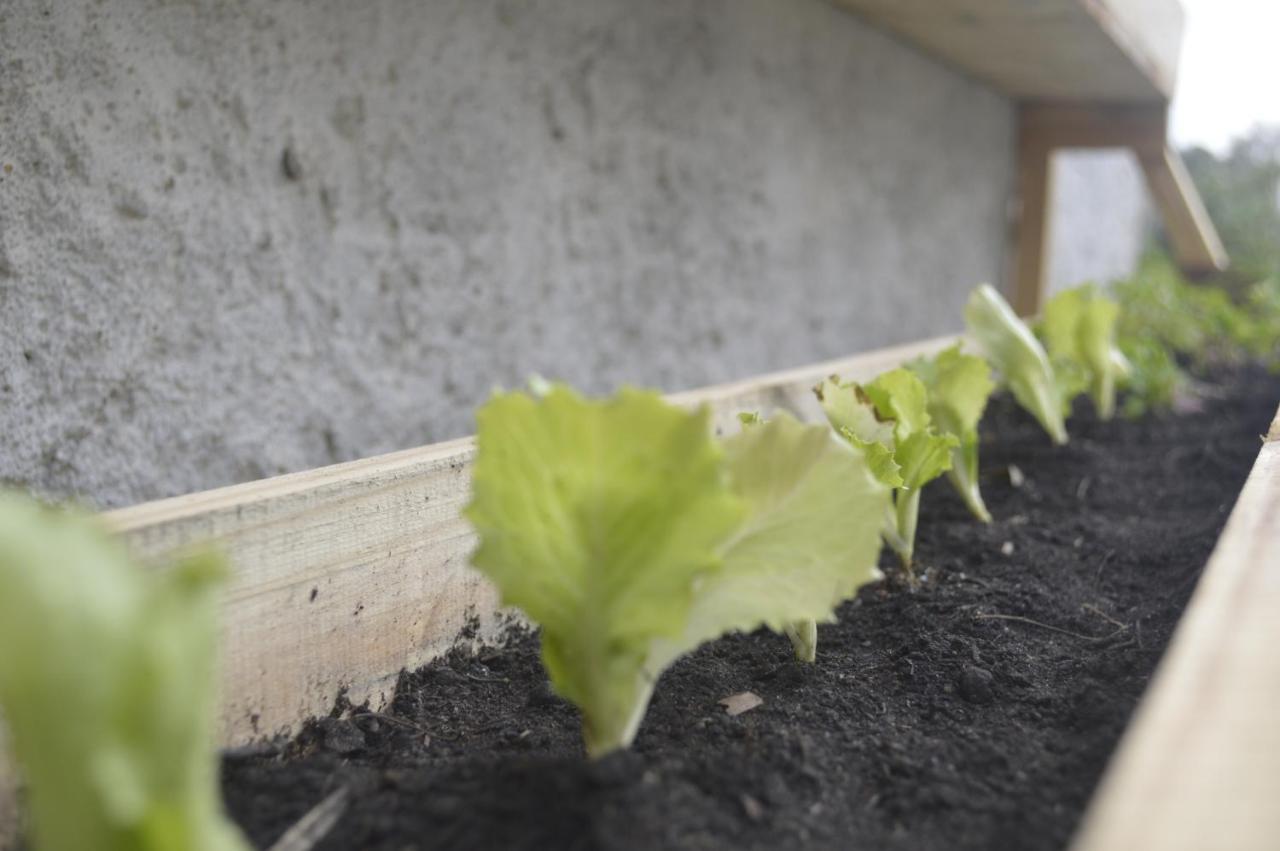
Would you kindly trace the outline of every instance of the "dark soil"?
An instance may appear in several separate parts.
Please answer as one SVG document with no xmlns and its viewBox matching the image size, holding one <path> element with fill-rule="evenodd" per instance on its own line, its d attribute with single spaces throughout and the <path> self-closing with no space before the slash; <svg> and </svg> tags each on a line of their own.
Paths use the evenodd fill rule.
<svg viewBox="0 0 1280 851">
<path fill-rule="evenodd" d="M 1067 842 L 1195 584 L 1257 452 L 1280 395 L 1280 379 L 1248 369 L 1223 379 L 1199 412 L 1101 424 L 1082 404 L 1070 422 L 1071 444 L 1057 449 L 1030 419 L 1006 400 L 995 401 L 984 425 L 983 490 L 997 522 L 987 527 L 973 521 L 943 481 L 924 495 L 918 549 L 926 582 L 912 593 L 891 580 L 867 589 L 839 611 L 839 624 L 821 627 L 817 665 L 796 665 L 786 639 L 766 633 L 725 637 L 680 662 L 662 678 L 633 750 L 590 765 L 583 758 L 576 711 L 549 691 L 533 635 L 515 635 L 505 649 L 453 656 L 402 678 L 394 705 L 381 714 L 343 707 L 278 750 L 225 758 L 224 787 L 229 809 L 254 841 L 265 846 L 334 788 L 345 784 L 353 802 L 319 849 L 780 849 L 1058 849 Z M 717 701 L 745 690 L 761 696 L 764 705 L 730 718 Z M 1019 488 L 1009 481 L 1014 466 L 1026 476 Z"/>
</svg>

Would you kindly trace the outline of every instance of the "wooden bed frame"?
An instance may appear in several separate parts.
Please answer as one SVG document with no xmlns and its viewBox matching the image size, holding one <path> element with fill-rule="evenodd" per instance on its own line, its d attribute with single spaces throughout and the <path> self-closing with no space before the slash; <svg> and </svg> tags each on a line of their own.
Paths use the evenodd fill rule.
<svg viewBox="0 0 1280 851">
<path fill-rule="evenodd" d="M 227 553 L 235 572 L 224 607 L 220 743 L 229 747 L 295 732 L 308 717 L 326 714 L 343 689 L 355 703 L 388 701 L 399 670 L 419 666 L 458 644 L 492 642 L 514 615 L 498 610 L 496 591 L 466 564 L 474 539 L 460 512 L 467 500 L 473 441 L 464 439 L 132 507 L 102 515 L 141 558 L 158 563 L 190 547 L 211 542 Z M 1074 851 L 1225 849 L 1271 851 L 1280 835 L 1279 727 L 1273 716 L 1280 699 L 1280 465 L 1280 411 L 1261 445 L 1260 454 L 1155 678 L 1095 799 Z M 681 405 L 710 405 L 717 428 L 734 428 L 738 411 L 788 411 L 805 420 L 822 420 L 810 388 L 829 373 L 863 381 L 913 358 L 939 351 L 960 338 L 947 336 L 668 397 Z M 0 812 L 0 834 L 15 821 Z"/>
</svg>

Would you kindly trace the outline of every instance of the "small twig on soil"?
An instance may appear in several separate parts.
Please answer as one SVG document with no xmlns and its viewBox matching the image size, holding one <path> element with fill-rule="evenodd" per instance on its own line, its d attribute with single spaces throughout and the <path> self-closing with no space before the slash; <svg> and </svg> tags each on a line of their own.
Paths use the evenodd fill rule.
<svg viewBox="0 0 1280 851">
<path fill-rule="evenodd" d="M 1091 477 L 1085 476 L 1080 481 L 1076 489 L 1075 495 L 1078 501 L 1083 501 L 1087 495 L 1087 494 L 1092 483 Z"/>
<path fill-rule="evenodd" d="M 1081 606 L 1083 610 L 1090 612 L 1100 617 L 1119 628 L 1128 628 L 1125 623 L 1107 614 L 1098 607 L 1093 604 L 1085 604 Z"/>
<path fill-rule="evenodd" d="M 348 787 L 342 786 L 326 797 L 292 826 L 270 847 L 267 851 L 309 851 L 325 837 L 348 806 Z"/>
<path fill-rule="evenodd" d="M 509 684 L 510 680 L 506 678 L 491 678 L 480 677 L 469 673 L 465 676 L 472 681 L 482 683 L 492 683 Z"/>
<path fill-rule="evenodd" d="M 1004 620 L 1027 624 L 1073 637 L 1079 639 L 1092 642 L 1101 642 L 1112 638 L 1128 629 L 1128 625 L 1122 626 L 1114 632 L 1104 636 L 1092 636 L 1079 633 L 1022 616 L 992 613 L 979 613 L 972 616 L 976 620 Z"/>
</svg>

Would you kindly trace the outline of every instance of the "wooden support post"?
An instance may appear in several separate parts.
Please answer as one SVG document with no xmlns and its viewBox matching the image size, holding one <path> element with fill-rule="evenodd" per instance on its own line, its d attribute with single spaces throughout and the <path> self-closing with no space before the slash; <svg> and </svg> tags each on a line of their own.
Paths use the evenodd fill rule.
<svg viewBox="0 0 1280 851">
<path fill-rule="evenodd" d="M 1149 188 L 1162 217 L 1177 264 L 1186 275 L 1193 278 L 1200 277 L 1225 269 L 1229 261 L 1218 234 L 1177 151 L 1166 144 L 1154 149 L 1139 149 L 1137 154 Z"/>
<path fill-rule="evenodd" d="M 1052 196 L 1052 148 L 1041 139 L 1023 129 L 1019 133 L 1017 157 L 1017 209 L 1011 305 L 1019 316 L 1030 316 L 1039 312 L 1047 285 L 1047 260 L 1049 251 L 1050 221 L 1050 207 Z"/>
<path fill-rule="evenodd" d="M 1128 148 L 1135 154 L 1167 231 L 1176 261 L 1184 273 L 1194 278 L 1226 268 L 1227 257 L 1217 233 L 1178 154 L 1167 143 L 1167 106 L 1162 103 L 1122 104 L 1091 104 L 1027 101 L 1018 107 L 1018 210 L 1011 291 L 1012 304 L 1019 315 L 1031 315 L 1039 311 L 1046 289 L 1048 248 L 1051 231 L 1052 178 L 1051 159 L 1055 149 Z"/>
</svg>

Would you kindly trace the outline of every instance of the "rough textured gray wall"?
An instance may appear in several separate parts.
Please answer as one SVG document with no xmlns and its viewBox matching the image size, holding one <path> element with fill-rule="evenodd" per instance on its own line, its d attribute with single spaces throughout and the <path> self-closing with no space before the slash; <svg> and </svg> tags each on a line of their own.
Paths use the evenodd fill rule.
<svg viewBox="0 0 1280 851">
<path fill-rule="evenodd" d="M 966 290 L 1001 273 L 1012 160 L 1011 104 L 817 0 L 408 0 L 342 1 L 4 0 L 0 40 L 0 479 L 110 507 L 467 434 L 473 408 L 494 384 L 515 385 L 534 370 L 600 392 L 627 381 L 677 390 L 955 329 Z"/>
<path fill-rule="evenodd" d="M 1151 228 L 1153 212 L 1142 171 L 1132 153 L 1122 150 L 1064 151 L 1055 155 L 1053 165 L 1054 199 L 1052 204 L 1049 261 L 1049 291 L 1053 292 L 1085 282 L 1105 283 L 1130 274 L 1138 264 Z"/>
</svg>

